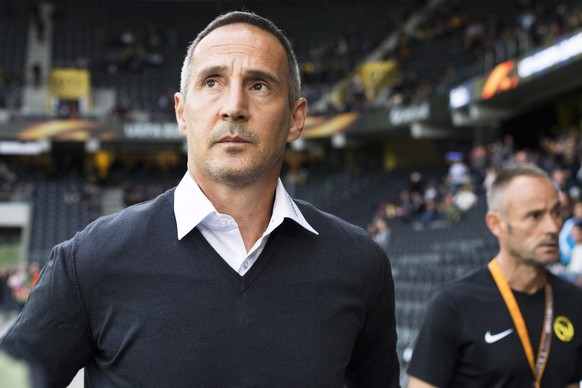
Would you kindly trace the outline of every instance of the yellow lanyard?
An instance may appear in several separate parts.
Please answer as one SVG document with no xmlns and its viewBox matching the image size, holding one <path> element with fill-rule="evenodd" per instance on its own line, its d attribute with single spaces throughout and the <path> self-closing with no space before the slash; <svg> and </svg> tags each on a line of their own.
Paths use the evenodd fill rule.
<svg viewBox="0 0 582 388">
<path fill-rule="evenodd" d="M 544 324 L 538 350 L 536 363 L 534 365 L 534 358 L 533 351 L 526 325 L 514 295 L 508 283 L 503 275 L 495 258 L 489 262 L 488 267 L 496 283 L 510 313 L 527 358 L 529 364 L 535 379 L 534 386 L 539 388 L 543 373 L 549 357 L 551 342 L 551 323 L 553 319 L 553 294 L 551 285 L 547 281 L 545 288 L 545 311 Z"/>
</svg>

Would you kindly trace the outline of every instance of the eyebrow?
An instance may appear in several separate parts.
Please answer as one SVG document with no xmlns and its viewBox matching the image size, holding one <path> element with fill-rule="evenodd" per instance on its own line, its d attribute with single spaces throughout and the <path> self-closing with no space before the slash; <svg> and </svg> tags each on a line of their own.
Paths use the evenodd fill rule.
<svg viewBox="0 0 582 388">
<path fill-rule="evenodd" d="M 255 69 L 245 70 L 244 78 L 261 79 L 266 81 L 275 85 L 280 85 L 281 81 L 277 77 L 271 73 L 266 71 Z M 196 79 L 203 79 L 209 76 L 216 74 L 222 74 L 228 71 L 228 67 L 223 65 L 219 65 L 215 66 L 211 66 L 201 69 L 196 75 Z"/>
<path fill-rule="evenodd" d="M 257 79 L 262 79 L 276 85 L 279 85 L 280 83 L 279 79 L 271 73 L 260 70 L 250 70 L 246 73 L 251 76 L 250 77 L 250 78 Z"/>
<path fill-rule="evenodd" d="M 198 79 L 203 79 L 207 77 L 208 76 L 215 74 L 220 74 L 225 72 L 227 68 L 226 66 L 212 66 L 204 68 L 195 74 L 197 80 Z"/>
</svg>

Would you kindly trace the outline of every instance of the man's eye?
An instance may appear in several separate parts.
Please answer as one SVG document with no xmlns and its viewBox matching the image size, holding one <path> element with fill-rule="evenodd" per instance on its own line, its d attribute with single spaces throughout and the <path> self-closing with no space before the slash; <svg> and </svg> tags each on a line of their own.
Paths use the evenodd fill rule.
<svg viewBox="0 0 582 388">
<path fill-rule="evenodd" d="M 205 81 L 205 86 L 209 87 L 210 88 L 214 87 L 216 85 L 216 81 L 212 79 L 210 79 Z"/>
<path fill-rule="evenodd" d="M 253 90 L 259 91 L 262 90 L 266 89 L 268 87 L 263 83 L 257 83 L 253 85 Z"/>
</svg>

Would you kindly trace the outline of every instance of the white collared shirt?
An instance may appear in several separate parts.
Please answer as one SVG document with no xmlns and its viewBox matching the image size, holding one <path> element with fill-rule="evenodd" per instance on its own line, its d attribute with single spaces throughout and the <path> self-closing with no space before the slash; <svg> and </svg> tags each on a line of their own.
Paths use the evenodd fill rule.
<svg viewBox="0 0 582 388">
<path fill-rule="evenodd" d="M 264 248 L 271 232 L 281 224 L 285 218 L 290 218 L 307 230 L 313 233 L 318 234 L 309 224 L 286 191 L 280 179 L 277 186 L 271 219 L 261 238 L 256 242 L 251 249 L 247 252 L 237 224 L 231 216 L 218 213 L 210 201 L 204 194 L 190 174 L 187 171 L 175 190 L 174 199 L 174 211 L 177 224 L 178 239 L 180 240 L 193 229 L 197 227 L 205 238 L 221 257 L 236 271 L 241 275 L 245 274 L 251 267 Z"/>
</svg>

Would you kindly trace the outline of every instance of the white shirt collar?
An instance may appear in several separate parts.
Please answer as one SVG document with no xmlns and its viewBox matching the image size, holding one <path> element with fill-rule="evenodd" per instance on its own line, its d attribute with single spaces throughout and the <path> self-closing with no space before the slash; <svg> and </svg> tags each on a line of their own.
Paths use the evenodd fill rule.
<svg viewBox="0 0 582 388">
<path fill-rule="evenodd" d="M 177 233 L 178 239 L 182 239 L 186 235 L 206 218 L 211 213 L 218 213 L 210 201 L 203 193 L 195 181 L 187 171 L 184 176 L 176 188 L 174 196 L 174 211 L 177 224 Z M 315 234 L 318 234 L 305 219 L 300 211 L 285 189 L 279 178 L 277 186 L 271 220 L 264 234 L 268 234 L 281 224 L 285 218 L 290 218 L 307 230 Z"/>
</svg>

